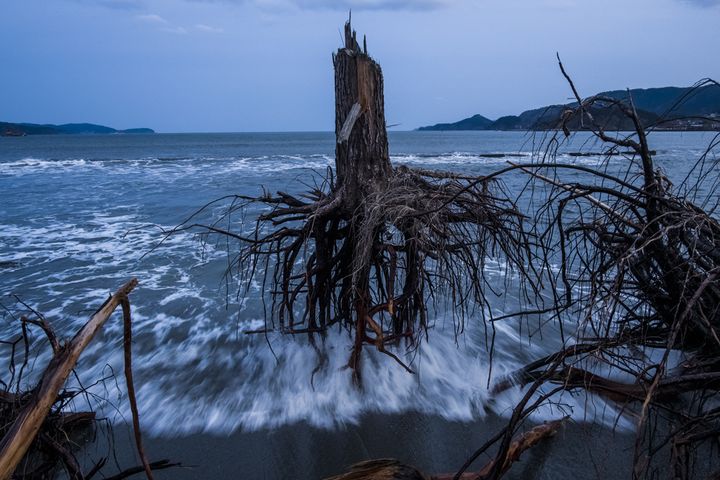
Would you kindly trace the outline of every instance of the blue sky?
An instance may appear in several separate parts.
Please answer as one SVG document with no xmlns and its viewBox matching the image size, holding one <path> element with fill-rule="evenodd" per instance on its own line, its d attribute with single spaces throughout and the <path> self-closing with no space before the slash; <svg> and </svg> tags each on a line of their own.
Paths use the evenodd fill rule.
<svg viewBox="0 0 720 480">
<path fill-rule="evenodd" d="M 94 122 L 121 128 L 147 126 L 163 132 L 332 130 L 334 124 L 331 52 L 341 44 L 339 30 L 352 7 L 354 26 L 368 37 L 369 51 L 384 67 L 386 118 L 404 129 L 481 114 L 493 118 L 552 103 L 564 102 L 570 93 L 554 61 L 557 50 L 583 95 L 611 89 L 691 84 L 703 77 L 720 78 L 720 0 L 147 0 L 0 0 L 0 120 L 43 123 Z"/>
</svg>

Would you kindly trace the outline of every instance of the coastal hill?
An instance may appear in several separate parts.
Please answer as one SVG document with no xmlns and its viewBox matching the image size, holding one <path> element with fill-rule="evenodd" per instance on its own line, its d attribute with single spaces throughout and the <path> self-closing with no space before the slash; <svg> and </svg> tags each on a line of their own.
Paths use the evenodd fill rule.
<svg viewBox="0 0 720 480">
<path fill-rule="evenodd" d="M 52 135 L 73 134 L 122 134 L 135 133 L 150 134 L 155 133 L 152 129 L 146 128 L 136 128 L 123 130 L 119 130 L 109 127 L 87 123 L 78 123 L 58 125 L 46 124 L 14 123 L 0 122 L 0 136 Z"/>
<path fill-rule="evenodd" d="M 493 129 L 492 126 L 495 122 L 481 115 L 477 114 L 473 116 L 454 123 L 443 123 L 428 127 L 422 127 L 418 130 L 488 130 Z"/>
<path fill-rule="evenodd" d="M 720 130 L 720 85 L 711 85 L 699 89 L 671 87 L 630 90 L 632 99 L 640 118 L 644 125 L 658 124 L 656 128 L 666 130 Z M 477 115 L 452 123 L 443 123 L 418 128 L 422 131 L 474 130 L 543 130 L 556 128 L 564 111 L 577 105 L 577 102 L 561 105 L 552 105 L 523 112 L 519 115 L 504 116 L 493 121 L 481 115 Z M 618 107 L 602 107 L 598 106 L 590 112 L 597 123 L 609 130 L 627 130 L 632 128 L 625 116 L 621 114 Z M 599 95 L 625 101 L 629 98 L 625 89 L 600 93 Z M 583 123 L 579 118 L 572 118 L 567 127 L 575 130 L 582 129 Z"/>
</svg>

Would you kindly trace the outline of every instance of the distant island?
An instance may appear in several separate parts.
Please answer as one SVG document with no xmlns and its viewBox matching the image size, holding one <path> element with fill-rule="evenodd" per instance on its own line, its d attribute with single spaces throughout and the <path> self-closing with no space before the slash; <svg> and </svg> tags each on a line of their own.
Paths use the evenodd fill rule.
<svg viewBox="0 0 720 480">
<path fill-rule="evenodd" d="M 700 130 L 720 130 L 720 85 L 712 85 L 697 89 L 673 87 L 642 89 L 634 89 L 630 91 L 634 105 L 643 124 L 647 126 L 654 125 L 657 130 L 685 131 Z M 494 121 L 478 114 L 453 123 L 441 123 L 430 126 L 419 127 L 420 131 L 500 130 L 545 130 L 557 128 L 563 113 L 568 109 L 577 105 L 577 102 L 561 105 L 553 105 L 526 111 L 518 115 L 504 116 Z M 618 107 L 593 108 L 590 112 L 597 123 L 607 130 L 634 130 L 626 116 L 622 115 Z M 600 93 L 599 95 L 625 101 L 629 98 L 627 89 Z M 582 130 L 584 123 L 578 118 L 572 118 L 567 126 L 574 130 Z"/>
<path fill-rule="evenodd" d="M 47 124 L 16 123 L 0 122 L 0 136 L 52 135 L 83 134 L 154 134 L 154 130 L 147 128 L 135 128 L 123 130 L 119 130 L 105 126 L 87 123 L 76 123 L 59 125 Z"/>
</svg>

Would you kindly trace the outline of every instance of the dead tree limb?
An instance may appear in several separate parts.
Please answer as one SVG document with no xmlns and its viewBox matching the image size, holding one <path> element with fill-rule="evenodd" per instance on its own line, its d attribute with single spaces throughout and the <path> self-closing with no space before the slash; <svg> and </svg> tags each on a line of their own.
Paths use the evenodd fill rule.
<svg viewBox="0 0 720 480">
<path fill-rule="evenodd" d="M 132 279 L 124 285 L 114 294 L 105 303 L 77 333 L 69 343 L 60 348 L 59 352 L 52 358 L 32 396 L 31 400 L 27 403 L 3 438 L 0 442 L 0 479 L 9 479 L 35 438 L 51 407 L 55 402 L 59 392 L 78 360 L 80 355 L 120 303 L 135 287 L 138 283 L 136 279 Z"/>
<path fill-rule="evenodd" d="M 131 409 L 133 428 L 137 451 L 144 469 L 146 476 L 149 480 L 153 480 L 152 470 L 147 458 L 143 445 L 137 404 L 133 379 L 132 362 L 132 340 L 131 313 L 130 304 L 127 295 L 120 300 L 123 314 L 124 338 L 124 371 L 128 393 L 128 397 Z"/>
<path fill-rule="evenodd" d="M 496 460 L 492 460 L 479 471 L 475 472 L 465 472 L 458 476 L 454 474 L 442 474 L 429 476 L 411 466 L 394 459 L 378 459 L 361 462 L 351 466 L 347 473 L 328 478 L 325 480 L 376 480 L 385 479 L 408 480 L 481 480 L 487 477 L 494 468 Z M 518 461 L 523 453 L 542 441 L 555 435 L 564 422 L 563 419 L 538 425 L 516 437 L 511 444 L 503 464 L 499 469 L 500 475 L 504 474 L 514 462 Z"/>
<path fill-rule="evenodd" d="M 498 473 L 496 478 L 498 478 L 508 471 L 512 464 L 518 461 L 523 453 L 542 441 L 555 435 L 565 421 L 565 419 L 561 419 L 539 425 L 517 436 L 510 445 L 502 466 L 497 469 Z M 467 472 L 458 476 L 454 474 L 432 476 L 430 480 L 482 480 L 488 477 L 495 469 L 496 463 L 496 459 L 492 459 L 479 472 Z"/>
<path fill-rule="evenodd" d="M 496 383 L 495 392 L 540 381 L 568 390 L 592 392 L 618 404 L 619 411 L 635 415 L 637 430 L 633 478 L 653 477 L 650 458 L 658 452 L 657 444 L 672 445 L 689 462 L 691 448 L 697 448 L 703 440 L 720 433 L 720 421 L 710 405 L 718 401 L 720 338 L 720 223 L 714 211 L 705 211 L 680 193 L 656 166 L 646 133 L 629 92 L 625 99 L 595 96 L 583 100 L 561 62 L 560 67 L 577 101 L 561 117 L 556 133 L 547 143 L 550 153 L 534 164 L 520 169 L 547 189 L 547 199 L 534 220 L 547 252 L 554 252 L 554 261 L 559 267 L 555 284 L 562 284 L 573 301 L 555 302 L 555 317 L 568 319 L 577 326 L 576 344 L 534 362 Z M 560 135 L 569 136 L 571 121 L 588 130 L 611 151 L 627 151 L 628 164 L 624 171 L 608 173 L 608 164 L 595 169 L 584 167 L 584 181 L 564 182 L 554 159 Z M 607 133 L 595 115 L 606 110 L 614 111 L 634 127 L 632 133 Z M 666 439 L 656 439 L 658 421 L 676 426 Z M 674 463 L 676 477 L 687 478 L 691 470 Z M 682 352 L 685 359 L 681 365 L 671 365 L 672 352 Z M 618 381 L 597 372 L 621 373 L 628 380 Z M 703 431 L 688 435 L 699 422 L 708 425 Z M 717 179 L 708 195 L 716 195 Z M 548 374 L 561 361 L 562 367 Z"/>
</svg>

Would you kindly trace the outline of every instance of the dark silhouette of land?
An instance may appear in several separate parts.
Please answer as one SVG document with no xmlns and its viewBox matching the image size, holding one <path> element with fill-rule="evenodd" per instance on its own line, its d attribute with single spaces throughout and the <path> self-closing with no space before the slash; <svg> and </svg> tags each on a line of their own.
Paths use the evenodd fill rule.
<svg viewBox="0 0 720 480">
<path fill-rule="evenodd" d="M 621 100 L 628 103 L 630 98 L 644 126 L 656 125 L 655 129 L 684 131 L 695 130 L 720 130 L 720 86 L 714 84 L 700 88 L 689 87 L 685 88 L 672 87 L 611 91 L 598 94 L 600 96 Z M 556 128 L 562 121 L 562 114 L 569 109 L 576 107 L 576 102 L 562 105 L 553 105 L 525 111 L 519 115 L 506 116 L 493 120 L 478 114 L 454 123 L 441 123 L 430 126 L 420 127 L 420 131 L 486 130 L 544 130 Z M 596 122 L 608 130 L 634 130 L 627 117 L 616 106 L 596 104 L 591 112 Z M 566 125 L 571 129 L 576 130 L 585 129 L 585 125 L 579 119 Z"/>
<path fill-rule="evenodd" d="M 15 123 L 0 122 L 0 136 L 52 135 L 75 134 L 151 134 L 156 132 L 149 128 L 135 128 L 123 130 L 119 130 L 105 126 L 87 123 L 78 123 L 57 125 L 49 124 Z"/>
</svg>

